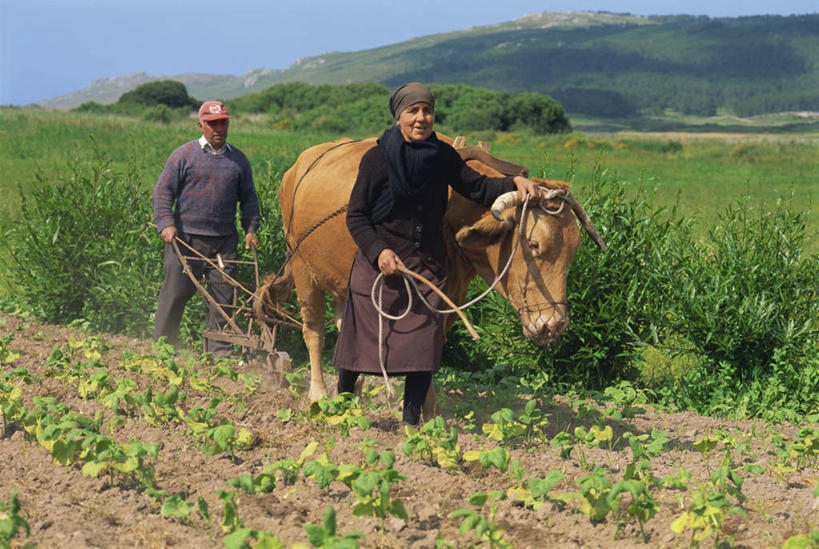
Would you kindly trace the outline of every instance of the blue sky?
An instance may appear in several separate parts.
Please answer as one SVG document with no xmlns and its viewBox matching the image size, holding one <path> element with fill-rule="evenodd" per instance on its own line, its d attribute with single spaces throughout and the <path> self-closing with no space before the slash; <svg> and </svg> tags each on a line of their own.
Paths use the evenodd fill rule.
<svg viewBox="0 0 819 549">
<path fill-rule="evenodd" d="M 638 15 L 687 14 L 726 17 L 769 14 L 787 15 L 819 12 L 818 0 L 508 0 L 416 0 L 412 2 L 389 0 L 197 0 L 0 0 L 0 105 L 32 103 L 83 88 L 96 79 L 143 71 L 156 77 L 196 72 L 239 75 L 253 68 L 285 68 L 298 58 L 334 51 L 355 51 L 407 40 L 414 37 L 512 20 L 525 14 L 546 11 L 605 11 Z"/>
</svg>

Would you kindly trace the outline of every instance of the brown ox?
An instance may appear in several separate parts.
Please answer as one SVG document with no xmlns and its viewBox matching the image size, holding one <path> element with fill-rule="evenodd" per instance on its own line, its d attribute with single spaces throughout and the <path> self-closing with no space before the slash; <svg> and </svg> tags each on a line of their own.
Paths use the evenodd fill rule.
<svg viewBox="0 0 819 549">
<path fill-rule="evenodd" d="M 356 247 L 346 228 L 344 212 L 364 153 L 375 145 L 375 138 L 362 141 L 339 140 L 315 146 L 301 153 L 294 165 L 284 174 L 280 189 L 280 203 L 287 246 L 292 254 L 284 276 L 268 279 L 263 301 L 266 308 L 275 308 L 274 302 L 286 296 L 295 284 L 303 322 L 303 337 L 309 353 L 311 376 L 308 398 L 311 403 L 327 395 L 322 372 L 321 361 L 325 324 L 325 294 L 331 294 L 336 318 L 339 323 L 346 298 L 346 289 Z M 519 312 L 524 334 L 544 346 L 560 337 L 569 321 L 566 287 L 567 272 L 580 244 L 580 235 L 575 214 L 603 249 L 603 244 L 582 208 L 574 201 L 565 182 L 537 180 L 542 188 L 564 190 L 562 198 L 543 200 L 545 209 L 531 208 L 524 227 L 524 236 L 514 255 L 508 272 L 495 289 L 510 301 Z M 504 267 L 518 237 L 522 209 L 514 194 L 506 198 L 506 210 L 497 221 L 487 209 L 451 191 L 443 228 L 449 262 L 447 295 L 457 304 L 464 304 L 470 280 L 477 274 L 490 284 Z M 472 169 L 497 177 L 501 173 L 491 167 L 524 169 L 495 159 L 479 149 L 471 147 L 472 154 L 462 154 L 467 160 Z M 424 405 L 425 418 L 438 410 L 432 387 Z M 448 328 L 455 316 L 449 315 Z M 451 139 L 438 135 L 451 144 Z"/>
</svg>

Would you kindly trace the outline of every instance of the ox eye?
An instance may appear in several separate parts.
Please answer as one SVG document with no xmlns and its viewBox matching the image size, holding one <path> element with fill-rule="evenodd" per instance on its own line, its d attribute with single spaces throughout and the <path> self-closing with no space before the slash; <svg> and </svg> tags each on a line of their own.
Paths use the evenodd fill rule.
<svg viewBox="0 0 819 549">
<path fill-rule="evenodd" d="M 535 240 L 530 240 L 529 239 L 528 244 L 533 253 L 535 253 L 535 254 L 539 252 L 539 243 Z"/>
</svg>

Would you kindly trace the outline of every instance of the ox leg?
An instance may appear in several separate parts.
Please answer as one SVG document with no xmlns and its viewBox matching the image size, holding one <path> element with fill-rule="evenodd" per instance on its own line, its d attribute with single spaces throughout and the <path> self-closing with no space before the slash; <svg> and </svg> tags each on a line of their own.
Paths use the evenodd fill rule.
<svg viewBox="0 0 819 549">
<path fill-rule="evenodd" d="M 346 303 L 346 299 L 344 298 L 336 299 L 338 298 L 333 298 L 333 304 L 334 320 L 338 331 L 340 332 L 342 323 L 343 315 Z"/>
<path fill-rule="evenodd" d="M 441 411 L 435 392 L 434 382 L 430 384 L 422 408 L 422 417 L 424 421 L 428 421 L 440 415 Z"/>
<path fill-rule="evenodd" d="M 307 396 L 309 403 L 315 402 L 327 396 L 327 391 L 323 376 L 321 358 L 324 341 L 324 317 L 325 307 L 322 292 L 311 287 L 300 289 L 297 280 L 297 290 L 303 290 L 298 292 L 298 299 L 302 315 L 303 325 L 303 339 L 308 351 L 311 369 L 310 386 Z"/>
</svg>

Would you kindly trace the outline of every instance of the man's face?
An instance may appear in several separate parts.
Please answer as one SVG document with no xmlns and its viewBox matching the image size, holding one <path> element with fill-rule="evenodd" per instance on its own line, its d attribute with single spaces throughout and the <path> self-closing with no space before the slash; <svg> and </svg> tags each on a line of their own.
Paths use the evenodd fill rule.
<svg viewBox="0 0 819 549">
<path fill-rule="evenodd" d="M 215 150 L 219 150 L 225 145 L 228 132 L 229 119 L 219 119 L 217 120 L 209 121 L 201 120 L 198 122 L 198 126 L 202 132 L 203 135 L 208 142 Z"/>
</svg>

